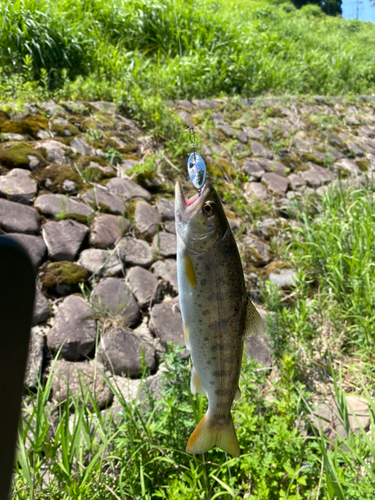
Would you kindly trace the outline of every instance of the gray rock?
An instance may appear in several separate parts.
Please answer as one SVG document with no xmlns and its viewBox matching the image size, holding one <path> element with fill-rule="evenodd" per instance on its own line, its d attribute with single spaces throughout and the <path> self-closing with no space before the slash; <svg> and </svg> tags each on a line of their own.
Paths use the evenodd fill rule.
<svg viewBox="0 0 375 500">
<path fill-rule="evenodd" d="M 192 100 L 192 104 L 195 106 L 199 109 L 203 110 L 210 109 L 216 109 L 218 106 L 219 102 L 211 99 L 194 99 L 196 100 Z"/>
<path fill-rule="evenodd" d="M 364 150 L 356 144 L 348 141 L 346 144 L 346 146 L 349 151 L 350 152 L 357 156 L 364 156 Z M 364 147 L 365 149 L 365 146 Z"/>
<path fill-rule="evenodd" d="M 69 157 L 72 151 L 72 149 L 66 146 L 62 143 L 58 141 L 51 139 L 47 139 L 47 140 L 39 142 L 34 146 L 36 150 L 42 148 L 46 150 L 47 158 L 48 162 L 60 164 L 65 165 L 70 163 Z"/>
<path fill-rule="evenodd" d="M 243 184 L 243 188 L 244 192 L 246 198 L 254 198 L 254 197 L 264 201 L 268 198 L 268 194 L 266 189 L 261 183 L 257 182 L 247 182 Z"/>
<path fill-rule="evenodd" d="M 175 221 L 169 221 L 164 224 L 164 229 L 168 232 L 174 234 L 176 234 L 176 230 Z"/>
<path fill-rule="evenodd" d="M 22 203 L 29 204 L 37 192 L 37 186 L 34 180 L 30 179 L 30 174 L 27 170 L 15 168 L 6 175 L 0 177 L 0 195 L 5 196 L 8 200 Z"/>
<path fill-rule="evenodd" d="M 89 103 L 95 110 L 101 112 L 99 113 L 104 113 L 112 115 L 115 115 L 117 111 L 117 107 L 116 103 L 104 101 L 95 101 Z"/>
<path fill-rule="evenodd" d="M 333 180 L 333 174 L 327 169 L 319 166 L 312 163 L 308 163 L 309 170 L 301 172 L 300 175 L 306 182 L 308 186 L 315 187 L 325 184 Z"/>
<path fill-rule="evenodd" d="M 273 153 L 267 148 L 260 143 L 255 141 L 251 141 L 251 150 L 254 156 L 258 156 L 263 157 L 270 159 L 274 158 L 273 157 Z"/>
<path fill-rule="evenodd" d="M 159 338 L 163 346 L 166 347 L 168 342 L 178 345 L 182 347 L 185 346 L 184 334 L 183 331 L 181 314 L 178 307 L 171 303 L 162 302 L 164 303 L 157 304 L 152 307 L 151 314 L 151 319 L 150 326 L 156 337 Z M 188 354 L 186 351 L 185 356 Z"/>
<path fill-rule="evenodd" d="M 84 402 L 91 409 L 92 405 L 86 394 L 90 392 L 100 409 L 107 406 L 113 401 L 113 394 L 104 379 L 99 369 L 90 363 L 83 362 L 75 363 L 64 361 L 57 361 L 54 368 L 52 383 L 52 391 L 53 397 L 58 403 L 63 402 L 69 398 L 78 398 L 79 402 Z"/>
<path fill-rule="evenodd" d="M 277 235 L 279 227 L 283 227 L 283 222 L 282 224 L 281 219 L 270 218 L 266 218 L 264 219 L 259 221 L 256 226 L 257 232 L 258 232 L 260 237 L 268 240 L 272 237 Z"/>
<path fill-rule="evenodd" d="M 252 160 L 246 160 L 241 169 L 253 179 L 256 180 L 260 180 L 266 171 L 261 167 L 259 163 Z"/>
<path fill-rule="evenodd" d="M 159 198 L 156 203 L 156 207 L 158 211 L 161 215 L 163 221 L 173 221 L 175 218 L 175 207 L 174 200 L 168 200 L 164 198 Z"/>
<path fill-rule="evenodd" d="M 2 199 L 0 199 L 0 228 L 7 232 L 14 233 L 19 233 L 38 234 L 40 231 L 40 226 L 37 212 L 34 208 L 18 203 Z"/>
<path fill-rule="evenodd" d="M 109 370 L 116 375 L 133 376 L 139 376 L 142 372 L 142 356 L 147 368 L 153 371 L 156 365 L 154 348 L 148 343 L 144 341 L 130 330 L 126 329 L 116 329 L 104 334 L 101 338 L 97 355 L 97 360 L 102 363 Z"/>
<path fill-rule="evenodd" d="M 272 368 L 272 360 L 271 351 L 269 346 L 264 336 L 256 335 L 245 339 L 244 348 L 246 354 L 249 359 L 253 359 L 265 368 Z"/>
<path fill-rule="evenodd" d="M 320 403 L 316 408 L 313 415 L 310 417 L 310 421 L 315 428 L 320 429 L 334 442 L 339 438 L 343 439 L 347 439 L 347 432 L 343 420 L 335 403 L 331 404 L 324 403 Z M 357 422 L 361 425 L 366 432 L 370 426 L 370 410 L 366 399 L 353 395 L 347 395 L 346 400 L 349 426 L 352 432 L 357 432 L 360 428 Z"/>
<path fill-rule="evenodd" d="M 338 161 L 334 163 L 333 168 L 336 172 L 343 172 L 355 175 L 359 175 L 362 173 L 361 172 L 358 166 L 351 160 L 347 158 L 343 158 Z"/>
<path fill-rule="evenodd" d="M 177 265 L 175 260 L 171 259 L 164 259 L 166 260 L 156 262 L 152 265 L 151 270 L 155 276 L 159 277 L 170 285 L 175 293 L 178 293 L 177 272 Z"/>
<path fill-rule="evenodd" d="M 128 286 L 123 280 L 116 278 L 107 278 L 100 281 L 92 294 L 92 304 L 97 316 L 101 316 L 103 318 L 119 318 L 123 325 L 134 325 L 140 320 L 140 313 L 138 305 Z"/>
<path fill-rule="evenodd" d="M 88 145 L 86 138 L 81 136 L 82 137 L 74 137 L 74 139 L 70 142 L 70 146 L 73 151 L 82 155 L 95 155 L 95 151 L 94 148 Z"/>
<path fill-rule="evenodd" d="M 105 249 L 112 248 L 117 240 L 119 240 L 123 234 L 129 230 L 130 224 L 128 220 L 123 217 L 106 214 L 102 214 L 97 217 L 92 224 L 89 239 L 90 245 L 98 248 Z"/>
<path fill-rule="evenodd" d="M 26 139 L 23 135 L 15 133 L 2 133 L 2 140 L 7 141 L 22 141 Z"/>
<path fill-rule="evenodd" d="M 149 267 L 154 260 L 153 251 L 150 245 L 144 241 L 135 238 L 129 237 L 123 237 L 118 244 L 118 247 L 121 259 L 126 264 L 133 266 Z"/>
<path fill-rule="evenodd" d="M 264 136 L 262 132 L 261 131 L 251 127 L 243 127 L 243 129 L 246 134 L 250 139 L 254 139 L 263 140 L 264 138 Z"/>
<path fill-rule="evenodd" d="M 139 266 L 135 266 L 130 269 L 127 275 L 132 293 L 133 293 L 138 303 L 141 308 L 149 305 L 152 297 L 155 295 L 154 302 L 158 299 L 159 295 L 157 292 L 158 281 L 154 275 L 149 271 Z"/>
<path fill-rule="evenodd" d="M 77 360 L 88 355 L 95 348 L 96 332 L 96 322 L 93 318 L 94 314 L 92 309 L 85 300 L 78 296 L 70 295 L 60 305 L 55 316 L 55 322 L 47 336 L 47 346 L 52 353 L 57 353 L 61 347 L 60 353 L 62 358 L 66 360 Z"/>
<path fill-rule="evenodd" d="M 284 196 L 288 188 L 289 182 L 288 180 L 275 173 L 266 173 L 262 178 L 262 183 L 266 185 L 267 189 L 272 193 L 277 195 Z"/>
<path fill-rule="evenodd" d="M 366 398 L 361 397 L 354 395 L 346 395 L 346 401 L 348 413 L 348 418 L 350 427 L 353 432 L 361 430 L 360 429 L 359 425 L 361 425 L 366 432 L 370 427 L 370 410 L 368 402 Z"/>
<path fill-rule="evenodd" d="M 73 220 L 67 220 L 47 222 L 43 227 L 42 232 L 44 240 L 47 246 L 50 259 L 56 261 L 74 261 L 76 258 L 83 244 L 85 239 L 89 232 L 88 227 Z"/>
<path fill-rule="evenodd" d="M 58 194 L 46 194 L 38 197 L 33 205 L 39 209 L 42 214 L 49 216 L 65 215 L 76 214 L 88 217 L 91 217 L 93 210 L 86 204 L 74 198 Z"/>
<path fill-rule="evenodd" d="M 299 190 L 303 189 L 306 185 L 306 180 L 304 179 L 299 175 L 292 173 L 287 178 L 289 181 L 290 185 L 293 190 Z"/>
<path fill-rule="evenodd" d="M 49 317 L 50 313 L 48 301 L 41 291 L 37 287 L 36 291 L 34 305 L 33 318 L 32 322 L 33 326 L 43 322 Z"/>
<path fill-rule="evenodd" d="M 280 287 L 284 289 L 290 289 L 296 280 L 297 274 L 294 269 L 278 269 L 276 273 L 276 271 L 268 273 L 268 280 L 271 281 Z"/>
<path fill-rule="evenodd" d="M 78 264 L 85 268 L 89 272 L 96 275 L 105 277 L 118 275 L 122 270 L 122 264 L 118 257 L 116 252 L 111 252 L 106 250 L 98 249 L 86 249 L 81 252 L 78 262 Z"/>
<path fill-rule="evenodd" d="M 271 247 L 267 244 L 253 237 L 249 236 L 246 236 L 240 240 L 240 247 L 242 250 L 246 261 L 257 267 L 263 266 L 269 263 L 272 257 Z"/>
<path fill-rule="evenodd" d="M 176 235 L 169 233 L 161 231 L 154 236 L 152 245 L 154 250 L 163 257 L 171 257 L 176 255 L 177 251 L 177 239 Z"/>
<path fill-rule="evenodd" d="M 151 194 L 145 189 L 139 185 L 127 178 L 123 178 L 113 177 L 106 185 L 106 186 L 111 194 L 118 195 L 126 201 L 136 198 L 141 198 L 147 201 L 151 201 Z"/>
<path fill-rule="evenodd" d="M 36 388 L 41 377 L 43 361 L 43 355 L 45 342 L 45 338 L 37 332 L 38 328 L 32 328 L 30 334 L 30 338 L 26 371 L 25 375 L 24 384 L 27 388 Z"/>
<path fill-rule="evenodd" d="M 135 220 L 135 225 L 136 229 L 146 237 L 151 237 L 156 234 L 158 228 L 158 224 L 162 221 L 162 217 L 160 213 L 153 207 L 149 203 L 142 201 L 137 203 L 134 214 Z"/>
<path fill-rule="evenodd" d="M 288 171 L 287 167 L 280 162 L 276 160 L 270 160 L 266 158 L 256 158 L 255 161 L 257 163 L 267 172 L 270 172 L 275 173 L 281 176 L 284 176 L 287 172 Z"/>
<path fill-rule="evenodd" d="M 236 139 L 245 144 L 247 143 L 248 139 L 248 135 L 243 131 L 238 131 L 235 137 L 236 137 Z"/>
<path fill-rule="evenodd" d="M 17 242 L 22 245 L 28 254 L 32 262 L 35 269 L 37 270 L 44 260 L 47 254 L 47 248 L 42 238 L 35 236 L 23 234 L 11 233 L 10 237 Z"/>
<path fill-rule="evenodd" d="M 194 125 L 188 112 L 184 111 L 185 110 L 181 110 L 177 112 L 177 114 L 182 120 L 184 124 L 188 127 L 194 127 Z"/>
<path fill-rule="evenodd" d="M 127 210 L 122 199 L 115 195 L 110 194 L 107 189 L 99 185 L 95 185 L 95 187 L 86 192 L 81 196 L 82 200 L 83 200 L 98 208 L 100 208 L 104 211 L 119 215 L 123 214 Z"/>
</svg>

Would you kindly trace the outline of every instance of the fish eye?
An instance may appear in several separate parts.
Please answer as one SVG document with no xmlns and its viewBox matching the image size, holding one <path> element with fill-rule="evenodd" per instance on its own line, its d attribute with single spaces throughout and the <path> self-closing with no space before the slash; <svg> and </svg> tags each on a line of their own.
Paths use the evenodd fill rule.
<svg viewBox="0 0 375 500">
<path fill-rule="evenodd" d="M 205 215 L 210 216 L 215 212 L 215 203 L 212 201 L 206 201 L 203 206 L 203 211 Z"/>
</svg>

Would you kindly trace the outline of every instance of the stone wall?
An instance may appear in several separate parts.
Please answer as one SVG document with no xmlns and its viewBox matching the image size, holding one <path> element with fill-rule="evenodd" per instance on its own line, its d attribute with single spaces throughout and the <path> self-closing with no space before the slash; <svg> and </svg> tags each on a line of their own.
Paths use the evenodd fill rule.
<svg viewBox="0 0 375 500">
<path fill-rule="evenodd" d="M 129 397 L 135 394 L 142 368 L 140 354 L 155 379 L 168 341 L 184 346 L 177 293 L 176 240 L 174 222 L 173 177 L 177 176 L 175 164 L 170 175 L 159 166 L 150 176 L 138 176 L 134 166 L 144 163 L 151 154 L 163 151 L 163 144 L 145 133 L 137 123 L 120 114 L 113 103 L 96 102 L 29 105 L 21 113 L 9 107 L 0 113 L 0 233 L 11 235 L 28 250 L 37 274 L 37 289 L 28 370 L 24 385 L 34 388 L 42 376 L 48 376 L 52 362 L 58 356 L 53 377 L 53 397 L 57 402 L 67 397 L 65 380 L 69 380 L 70 390 L 78 392 L 80 375 L 86 379 L 102 408 L 111 404 L 113 396 L 100 374 L 104 370 L 112 377 L 129 376 L 133 382 L 126 385 Z M 270 241 L 293 222 L 295 198 L 307 193 L 318 197 L 330 186 L 337 186 L 340 177 L 344 190 L 347 185 L 365 185 L 375 167 L 375 96 L 362 96 L 348 102 L 339 98 L 284 99 L 175 101 L 167 104 L 171 113 L 178 114 L 187 126 L 194 125 L 202 142 L 200 151 L 208 166 L 208 177 L 216 179 L 221 191 L 242 198 L 254 215 L 252 221 L 245 221 L 229 210 L 228 215 L 232 229 L 237 235 L 249 292 L 254 301 L 261 301 L 259 280 L 271 279 L 287 290 L 293 281 L 294 271 L 288 263 L 277 260 L 272 253 Z M 266 365 L 272 362 L 264 339 L 252 339 L 247 346 L 248 353 Z M 178 175 L 188 187 L 186 171 L 183 167 Z M 241 183 L 236 186 L 232 180 L 240 174 Z"/>
</svg>

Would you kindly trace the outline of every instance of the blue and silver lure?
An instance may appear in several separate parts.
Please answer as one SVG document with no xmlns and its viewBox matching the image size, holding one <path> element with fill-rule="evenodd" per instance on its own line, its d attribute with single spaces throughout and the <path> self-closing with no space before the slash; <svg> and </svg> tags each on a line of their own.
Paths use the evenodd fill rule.
<svg viewBox="0 0 375 500">
<path fill-rule="evenodd" d="M 198 153 L 194 152 L 189 156 L 187 165 L 188 169 L 188 173 L 191 181 L 198 192 L 202 189 L 205 183 L 206 175 L 206 168 L 205 163 L 202 157 Z"/>
</svg>

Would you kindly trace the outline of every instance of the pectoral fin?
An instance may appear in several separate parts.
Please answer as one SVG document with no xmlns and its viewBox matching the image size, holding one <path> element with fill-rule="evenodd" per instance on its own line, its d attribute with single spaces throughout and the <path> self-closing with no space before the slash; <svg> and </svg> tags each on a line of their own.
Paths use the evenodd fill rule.
<svg viewBox="0 0 375 500">
<path fill-rule="evenodd" d="M 191 390 L 192 394 L 196 394 L 197 393 L 207 396 L 207 393 L 196 370 L 195 371 L 194 366 L 192 370 L 191 383 Z"/>
<path fill-rule="evenodd" d="M 183 257 L 184 267 L 186 276 L 191 286 L 194 287 L 196 286 L 196 277 L 194 267 L 192 261 L 188 252 L 184 250 Z"/>
<path fill-rule="evenodd" d="M 265 326 L 263 321 L 261 317 L 253 304 L 249 298 L 246 307 L 246 317 L 244 333 L 244 338 L 250 337 L 255 335 L 259 335 L 265 333 Z"/>
</svg>

